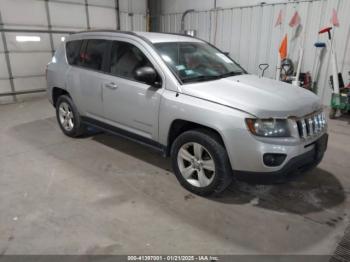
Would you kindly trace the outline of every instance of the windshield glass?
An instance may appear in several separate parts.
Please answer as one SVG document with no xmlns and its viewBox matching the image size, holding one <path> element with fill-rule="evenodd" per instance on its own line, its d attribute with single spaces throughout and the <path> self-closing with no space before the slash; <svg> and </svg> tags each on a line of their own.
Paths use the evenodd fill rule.
<svg viewBox="0 0 350 262">
<path fill-rule="evenodd" d="M 215 48 L 206 43 L 196 42 L 170 42 L 165 43 L 157 43 L 155 46 L 162 58 L 172 70 L 181 80 L 184 83 L 206 81 L 237 75 L 243 74 L 246 72 L 239 65 L 230 58 Z"/>
</svg>

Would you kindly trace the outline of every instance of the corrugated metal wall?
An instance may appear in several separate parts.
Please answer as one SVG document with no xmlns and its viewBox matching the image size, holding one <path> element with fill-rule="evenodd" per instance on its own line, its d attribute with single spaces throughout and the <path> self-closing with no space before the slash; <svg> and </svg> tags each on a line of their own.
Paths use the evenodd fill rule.
<svg viewBox="0 0 350 262">
<path fill-rule="evenodd" d="M 117 29 L 117 23 L 116 0 L 111 0 L 0 0 L 0 31 L 4 29 L 18 29 L 18 32 L 1 32 L 0 37 L 0 103 L 12 102 L 23 98 L 26 96 L 1 96 L 3 93 L 42 89 L 46 88 L 45 78 L 44 74 L 46 65 L 50 60 L 53 52 L 61 42 L 61 38 L 68 34 L 54 33 L 39 33 L 37 32 L 29 33 L 24 30 L 74 31 L 78 31 L 90 29 Z M 120 18 L 121 30 L 133 30 L 142 31 L 146 30 L 146 1 L 134 0 L 120 0 L 120 6 L 121 16 Z M 35 36 L 40 37 L 40 41 L 34 42 L 20 42 L 16 40 L 16 36 Z"/>
<path fill-rule="evenodd" d="M 330 25 L 330 21 L 333 8 L 339 12 L 340 27 L 335 29 L 335 45 L 337 52 L 339 69 L 343 74 L 345 82 L 348 82 L 348 73 L 350 69 L 350 21 L 349 17 L 350 11 L 350 0 L 315 0 L 313 1 L 300 1 L 296 3 L 282 3 L 245 7 L 238 7 L 194 12 L 188 15 L 185 22 L 187 29 L 197 29 L 198 37 L 209 41 L 217 46 L 222 50 L 230 52 L 230 55 L 251 73 L 259 74 L 258 64 L 263 63 L 269 63 L 270 67 L 265 76 L 274 77 L 277 63 L 277 54 L 279 46 L 284 34 L 288 34 L 290 40 L 289 45 L 289 57 L 296 62 L 298 58 L 298 48 L 301 43 L 301 36 L 291 40 L 294 31 L 288 24 L 295 11 L 298 11 L 301 17 L 301 23 L 306 33 L 304 45 L 305 54 L 302 67 L 303 72 L 313 72 L 317 56 L 317 52 L 314 43 L 318 41 L 327 41 L 326 36 L 318 36 L 319 28 Z M 320 77 L 318 94 L 325 104 L 329 104 L 331 93 L 329 85 L 329 77 L 331 73 L 329 50 L 327 50 L 324 60 Z M 158 18 L 160 26 L 159 30 L 163 32 L 179 32 L 182 13 L 160 15 Z M 281 9 L 284 19 L 281 27 L 273 27 Z M 192 8 L 189 2 L 188 9 Z"/>
</svg>

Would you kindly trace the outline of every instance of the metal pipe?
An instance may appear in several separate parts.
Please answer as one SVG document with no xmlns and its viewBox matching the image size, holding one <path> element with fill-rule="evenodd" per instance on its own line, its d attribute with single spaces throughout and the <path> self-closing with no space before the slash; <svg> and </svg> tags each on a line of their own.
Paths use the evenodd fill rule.
<svg viewBox="0 0 350 262">
<path fill-rule="evenodd" d="M 147 14 L 146 18 L 147 17 L 146 21 L 147 25 L 145 26 L 147 26 L 146 31 L 149 32 L 151 31 L 151 20 L 150 7 L 151 3 L 150 5 L 150 0 L 147 0 Z"/>
<path fill-rule="evenodd" d="M 51 50 L 20 50 L 12 51 L 13 50 L 9 51 L 12 54 L 16 53 L 19 54 L 25 53 L 23 54 L 30 53 L 50 53 L 53 51 Z M 0 54 L 4 54 L 7 52 L 3 51 L 0 51 Z"/>
<path fill-rule="evenodd" d="M 120 9 L 119 0 L 115 0 L 116 15 L 117 25 L 117 30 L 120 30 L 121 29 L 120 22 L 120 13 L 121 15 Z"/>
<path fill-rule="evenodd" d="M 44 30 L 38 29 L 14 29 L 0 28 L 0 32 L 10 32 L 27 33 L 41 33 L 64 34 L 73 34 L 78 32 L 80 31 L 72 31 L 56 30 L 52 30 L 42 29 Z"/>
<path fill-rule="evenodd" d="M 283 5 L 287 5 L 291 3 L 296 4 L 310 2 L 320 2 L 325 0 L 296 0 L 292 2 L 281 2 L 269 3 L 265 3 L 262 5 L 261 3 L 253 5 L 248 5 L 232 7 L 219 8 L 222 10 L 229 10 L 240 9 L 256 7 L 261 6 L 270 6 Z M 163 16 L 168 15 L 183 14 L 180 12 L 175 12 L 173 13 L 166 13 L 162 14 Z M 196 10 L 193 12 L 200 13 L 204 13 L 210 11 L 208 10 L 204 10 L 196 11 Z"/>
<path fill-rule="evenodd" d="M 85 4 L 86 3 L 76 2 L 60 0 L 49 0 L 49 2 L 54 3 L 60 4 L 64 4 L 80 6 L 84 6 Z M 113 6 L 102 5 L 89 3 L 89 6 L 94 7 L 104 8 L 109 9 L 113 9 Z M 46 0 L 36 0 L 39 1 L 48 1 Z"/>
<path fill-rule="evenodd" d="M 52 29 L 51 14 L 50 16 L 49 4 L 48 0 L 46 0 L 45 3 L 45 9 L 48 25 L 48 30 L 51 30 Z M 52 33 L 49 33 L 50 44 L 51 50 L 52 55 L 54 55 L 54 42 Z"/>
<path fill-rule="evenodd" d="M 5 59 L 9 77 L 10 85 L 12 93 L 13 92 L 15 92 L 15 87 L 13 78 L 13 74 L 10 61 L 9 53 L 6 36 L 4 31 L 2 31 L 3 27 L 3 22 L 1 13 L 1 9 L 0 11 L 0 28 L 1 36 L 3 44 L 3 48 L 5 53 Z M 13 96 L 14 103 L 15 102 L 17 102 L 17 100 L 16 96 Z"/>
<path fill-rule="evenodd" d="M 28 94 L 39 93 L 45 92 L 48 90 L 46 89 L 31 89 L 33 90 L 17 91 L 4 93 L 0 93 L 0 97 L 8 96 L 12 96 Z"/>
<path fill-rule="evenodd" d="M 40 74 L 36 75 L 29 75 L 17 76 L 13 76 L 13 79 L 19 79 L 34 78 L 44 77 L 47 75 L 43 74 Z M 0 80 L 9 80 L 9 77 L 0 77 Z"/>
<path fill-rule="evenodd" d="M 132 32 L 134 29 L 134 18 L 132 1 L 128 1 L 128 15 L 130 24 L 130 28 Z"/>
<path fill-rule="evenodd" d="M 91 28 L 90 24 L 89 11 L 89 5 L 88 0 L 85 0 L 85 7 L 86 19 L 87 29 L 90 30 Z"/>
<path fill-rule="evenodd" d="M 188 14 L 192 12 L 196 12 L 195 11 L 194 9 L 188 9 L 190 10 L 186 10 L 183 14 L 181 20 L 181 29 L 180 33 L 185 33 L 185 18 L 187 15 Z"/>
</svg>

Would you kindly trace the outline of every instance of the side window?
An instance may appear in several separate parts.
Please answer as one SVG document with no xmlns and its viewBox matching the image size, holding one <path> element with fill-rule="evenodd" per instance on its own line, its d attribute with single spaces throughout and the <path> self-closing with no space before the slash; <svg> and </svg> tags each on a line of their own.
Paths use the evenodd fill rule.
<svg viewBox="0 0 350 262">
<path fill-rule="evenodd" d="M 102 69 L 104 54 L 105 50 L 107 49 L 108 41 L 95 39 L 96 40 L 88 40 L 85 52 L 81 53 L 80 55 L 81 65 L 84 67 L 91 69 L 100 71 Z"/>
<path fill-rule="evenodd" d="M 114 75 L 119 77 L 126 78 L 131 80 L 135 80 L 135 72 L 139 67 L 149 66 L 153 67 L 151 63 L 148 59 L 142 52 L 139 48 L 129 43 L 125 42 L 113 41 L 111 53 L 111 57 L 110 68 L 109 72 Z"/>
<path fill-rule="evenodd" d="M 66 43 L 66 53 L 67 59 L 69 64 L 73 65 L 77 65 L 80 57 L 80 52 L 83 41 L 81 40 L 74 40 L 76 41 L 71 41 Z"/>
</svg>

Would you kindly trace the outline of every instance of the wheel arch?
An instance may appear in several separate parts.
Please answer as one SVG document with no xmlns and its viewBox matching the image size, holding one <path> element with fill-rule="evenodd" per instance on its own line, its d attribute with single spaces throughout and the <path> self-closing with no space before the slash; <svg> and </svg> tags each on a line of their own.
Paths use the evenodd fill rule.
<svg viewBox="0 0 350 262">
<path fill-rule="evenodd" d="M 225 147 L 225 144 L 223 139 L 222 136 L 219 131 L 214 128 L 194 122 L 186 120 L 180 119 L 176 119 L 171 123 L 168 134 L 167 144 L 166 155 L 170 157 L 171 148 L 176 138 L 183 133 L 190 130 L 199 130 L 203 132 L 213 136 Z"/>
<path fill-rule="evenodd" d="M 71 97 L 68 91 L 62 88 L 58 87 L 53 87 L 52 90 L 52 102 L 54 107 L 56 107 L 56 104 L 59 97 L 63 95 L 69 95 L 67 96 Z"/>
</svg>

